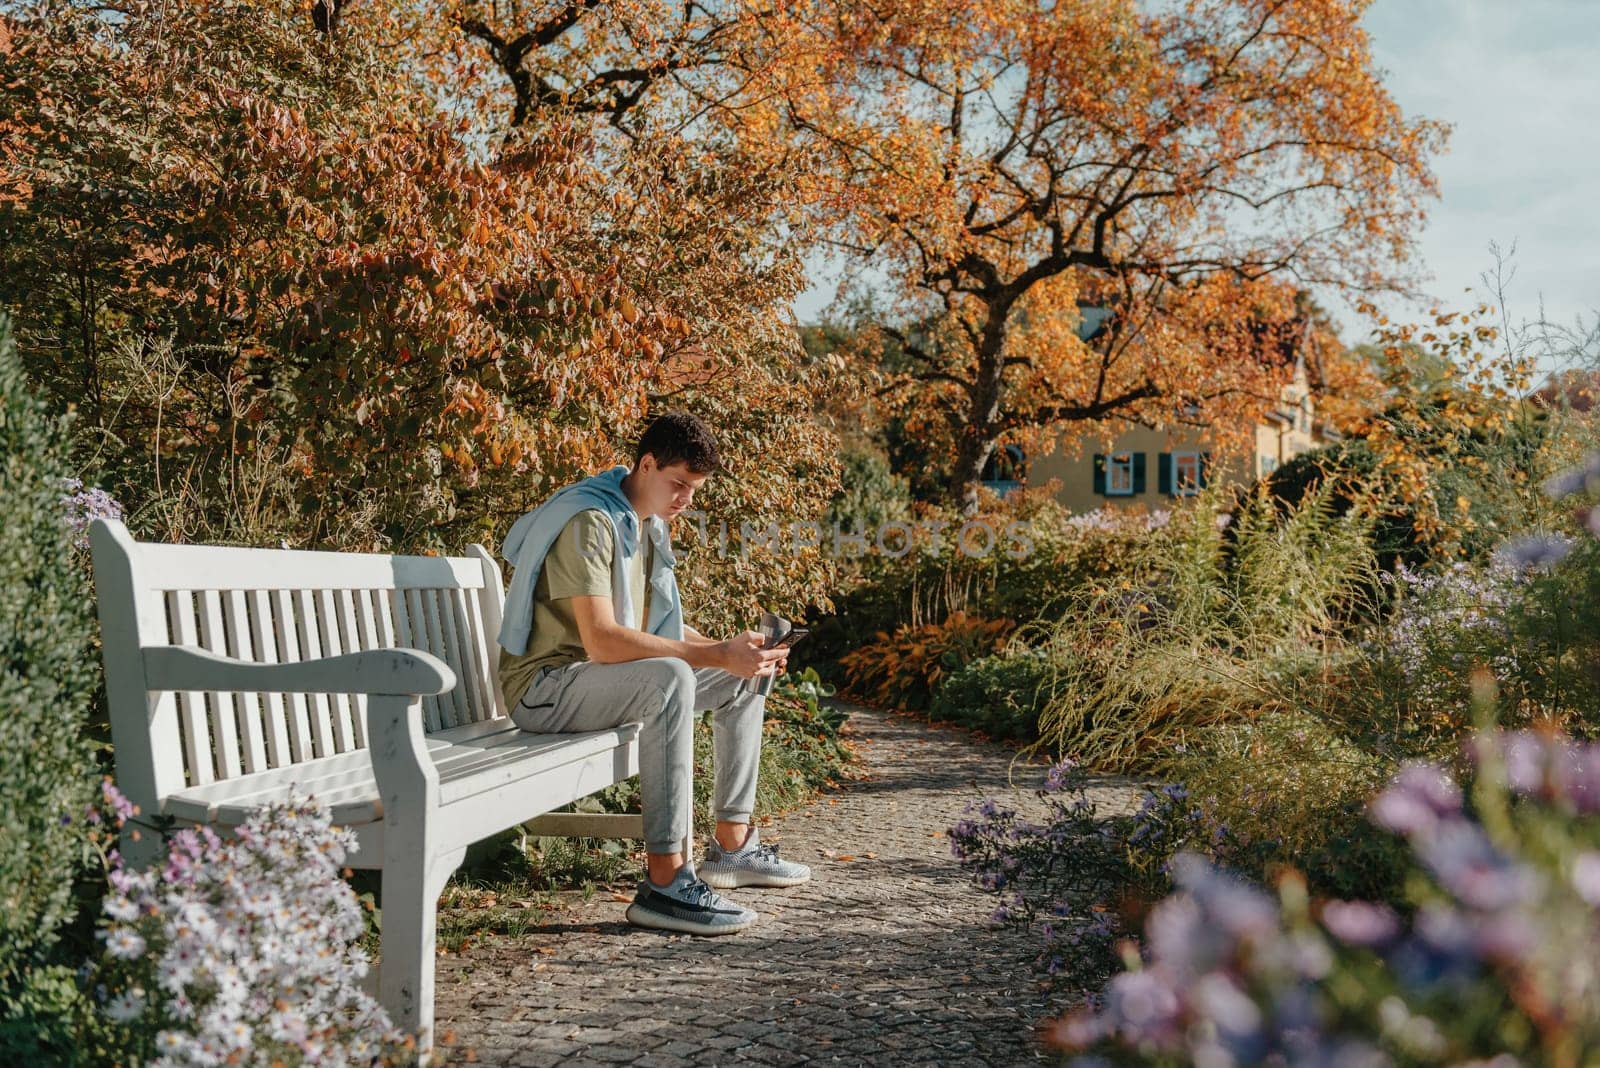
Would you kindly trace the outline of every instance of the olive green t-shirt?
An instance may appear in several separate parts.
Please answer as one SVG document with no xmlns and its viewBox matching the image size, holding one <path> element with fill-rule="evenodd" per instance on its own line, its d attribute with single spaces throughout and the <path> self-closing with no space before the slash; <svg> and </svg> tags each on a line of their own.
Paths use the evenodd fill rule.
<svg viewBox="0 0 1600 1068">
<path fill-rule="evenodd" d="M 541 668 L 589 659 L 578 628 L 571 598 L 577 596 L 612 596 L 613 532 L 610 520 L 600 508 L 579 511 L 565 525 L 545 557 L 535 586 L 532 624 L 526 652 L 519 657 L 501 648 L 498 671 L 507 705 L 516 704 Z M 648 537 L 640 537 L 641 544 L 628 563 L 628 580 L 635 619 L 618 621 L 635 629 L 642 629 L 647 616 L 649 590 L 647 584 L 649 556 L 653 551 Z"/>
</svg>

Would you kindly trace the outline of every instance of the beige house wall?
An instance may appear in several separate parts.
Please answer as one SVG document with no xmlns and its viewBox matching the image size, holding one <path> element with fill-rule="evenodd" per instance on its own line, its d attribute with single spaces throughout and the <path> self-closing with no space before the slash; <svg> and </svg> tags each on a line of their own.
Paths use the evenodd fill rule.
<svg viewBox="0 0 1600 1068">
<path fill-rule="evenodd" d="M 1133 428 L 1115 438 L 1109 450 L 1101 442 L 1084 441 L 1081 454 L 1070 455 L 1058 450 L 1050 455 L 1031 458 L 1027 465 L 1027 485 L 1040 487 L 1054 477 L 1061 480 L 1054 497 L 1076 514 L 1109 505 L 1115 507 L 1141 506 L 1151 510 L 1170 507 L 1179 498 L 1160 492 L 1159 469 L 1161 453 L 1213 453 L 1207 476 L 1208 483 L 1246 483 L 1271 471 L 1294 456 L 1328 443 L 1315 421 L 1309 389 L 1303 368 L 1299 368 L 1292 383 L 1284 389 L 1280 405 L 1256 427 L 1252 452 L 1221 457 L 1211 445 L 1211 436 L 1202 429 L 1181 427 L 1170 429 Z M 1094 492 L 1094 455 L 1099 454 L 1143 453 L 1145 457 L 1145 492 L 1134 495 L 1101 495 Z"/>
</svg>

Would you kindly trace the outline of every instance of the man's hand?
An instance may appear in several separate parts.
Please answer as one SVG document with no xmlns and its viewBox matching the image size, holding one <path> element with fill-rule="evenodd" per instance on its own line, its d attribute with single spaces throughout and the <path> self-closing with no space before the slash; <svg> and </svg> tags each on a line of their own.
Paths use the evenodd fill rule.
<svg viewBox="0 0 1600 1068">
<path fill-rule="evenodd" d="M 746 678 L 782 672 L 788 653 L 788 648 L 766 649 L 761 647 L 764 640 L 763 634 L 755 630 L 747 630 L 719 644 L 724 668 L 732 674 Z"/>
</svg>

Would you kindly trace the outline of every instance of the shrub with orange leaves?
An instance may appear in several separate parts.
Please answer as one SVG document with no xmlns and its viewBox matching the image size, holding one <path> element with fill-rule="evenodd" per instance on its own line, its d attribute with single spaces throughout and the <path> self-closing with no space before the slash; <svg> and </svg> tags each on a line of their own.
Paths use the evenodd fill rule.
<svg viewBox="0 0 1600 1068">
<path fill-rule="evenodd" d="M 927 709 L 940 682 L 975 660 L 1000 652 L 1016 624 L 1007 618 L 988 619 L 958 610 L 940 622 L 920 625 L 902 624 L 892 633 L 878 631 L 874 640 L 839 658 L 851 692 L 877 705 L 907 709 Z"/>
<path fill-rule="evenodd" d="M 1565 462 L 1546 428 L 1548 413 L 1527 397 L 1537 363 L 1533 351 L 1506 338 L 1488 303 L 1463 313 L 1434 310 L 1429 323 L 1395 323 L 1367 307 L 1378 323 L 1373 349 L 1381 355 L 1385 388 L 1382 407 L 1356 427 L 1377 458 L 1377 473 L 1387 494 L 1404 510 L 1419 542 L 1446 559 L 1491 546 L 1515 530 L 1538 524 L 1547 508 L 1531 489 Z"/>
<path fill-rule="evenodd" d="M 194 472 L 208 494 L 225 493 L 216 456 L 255 451 L 291 474 L 300 513 L 281 534 L 314 544 L 378 539 L 414 546 L 432 543 L 472 492 L 589 459 L 578 435 L 537 438 L 507 416 L 512 397 L 541 392 L 546 418 L 573 424 L 586 405 L 614 410 L 643 400 L 642 381 L 684 323 L 639 307 L 615 268 L 593 244 L 571 191 L 584 160 L 559 130 L 488 162 L 473 157 L 442 117 L 405 92 L 405 76 L 358 39 L 335 46 L 306 33 L 296 4 L 196 5 L 184 15 L 142 6 L 114 19 L 74 8 L 19 19 L 3 78 L 7 106 L 37 131 L 18 150 L 36 189 L 28 206 L 7 210 L 3 299 L 15 308 L 30 367 L 115 452 L 130 483 L 141 466 Z M 150 389 L 146 342 L 171 337 L 171 388 Z M 348 529 L 349 503 L 368 493 L 378 501 L 370 531 Z M 142 505 L 158 488 L 134 484 L 125 496 Z M 642 366 L 645 375 L 618 375 L 623 366 Z"/>
<path fill-rule="evenodd" d="M 15 45 L 0 55 L 0 113 L 17 116 L 23 133 L 4 172 L 32 182 L 30 201 L 0 203 L 0 302 L 15 310 L 27 365 L 58 406 L 74 405 L 145 533 L 160 537 L 344 547 L 461 550 L 468 540 L 495 541 L 518 515 L 559 485 L 623 460 L 646 419 L 664 407 L 691 407 L 716 427 L 739 477 L 705 495 L 726 514 L 761 522 L 818 516 L 836 481 L 830 436 L 807 418 L 827 368 L 808 364 L 781 310 L 804 283 L 794 253 L 775 254 L 765 207 L 783 198 L 781 177 L 734 146 L 665 135 L 601 147 L 582 114 L 558 111 L 493 138 L 463 127 L 377 18 L 381 4 L 344 10 L 336 33 L 312 33 L 302 5 L 184 3 L 118 12 L 51 5 L 20 8 L 7 26 Z M 711 588 L 741 625 L 754 607 L 826 599 L 828 567 L 814 551 L 769 569 L 691 551 L 684 596 L 691 608 Z M 751 467 L 783 442 L 784 462 Z"/>
</svg>

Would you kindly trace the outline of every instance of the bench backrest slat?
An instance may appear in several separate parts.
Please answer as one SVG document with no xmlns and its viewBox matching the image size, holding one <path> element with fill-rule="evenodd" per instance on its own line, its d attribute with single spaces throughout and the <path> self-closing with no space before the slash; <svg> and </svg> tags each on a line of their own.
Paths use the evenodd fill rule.
<svg viewBox="0 0 1600 1068">
<path fill-rule="evenodd" d="M 210 728 L 207 696 L 204 692 L 192 691 L 176 694 L 179 731 L 182 739 L 184 765 L 189 771 L 191 781 L 197 786 L 215 781 L 215 761 L 211 746 L 212 733 Z M 192 592 L 173 590 L 166 593 L 167 616 L 169 631 L 173 644 L 193 646 L 199 644 Z"/>
<path fill-rule="evenodd" d="M 292 591 L 280 590 L 268 591 L 273 615 L 273 628 L 276 646 L 282 662 L 296 662 L 306 658 L 301 651 L 300 634 L 294 611 L 294 595 Z M 313 707 L 310 696 L 303 694 L 287 694 L 285 705 L 285 723 L 292 762 L 297 763 L 312 758 L 314 751 L 312 728 Z"/>
<path fill-rule="evenodd" d="M 268 765 L 276 767 L 294 763 L 288 739 L 288 718 L 286 695 L 272 693 L 262 695 L 263 709 L 264 743 Z M 282 659 L 278 649 L 269 593 L 263 590 L 252 590 L 245 595 L 248 606 L 250 642 L 258 660 L 267 663 L 279 663 Z"/>
<path fill-rule="evenodd" d="M 364 650 L 413 646 L 444 659 L 460 680 L 454 690 L 423 700 L 424 723 L 430 732 L 506 715 L 495 674 L 503 593 L 498 567 L 479 545 L 463 558 L 415 557 L 135 543 L 121 524 L 107 523 L 93 534 L 97 593 L 101 608 L 114 746 L 130 765 L 147 749 L 154 772 L 143 772 L 143 796 L 132 798 L 149 812 L 170 792 L 366 747 L 368 742 L 365 695 L 313 693 L 271 694 L 240 692 L 147 693 L 143 687 L 142 648 L 173 644 L 196 646 L 239 659 L 269 663 L 293 662 Z"/>
<path fill-rule="evenodd" d="M 206 699 L 210 710 L 216 779 L 236 778 L 242 771 L 241 752 L 236 694 L 208 693 Z M 209 650 L 226 653 L 226 642 L 222 607 L 223 593 L 218 590 L 195 591 L 199 644 Z M 158 644 L 141 635 L 141 644 Z"/>
</svg>

